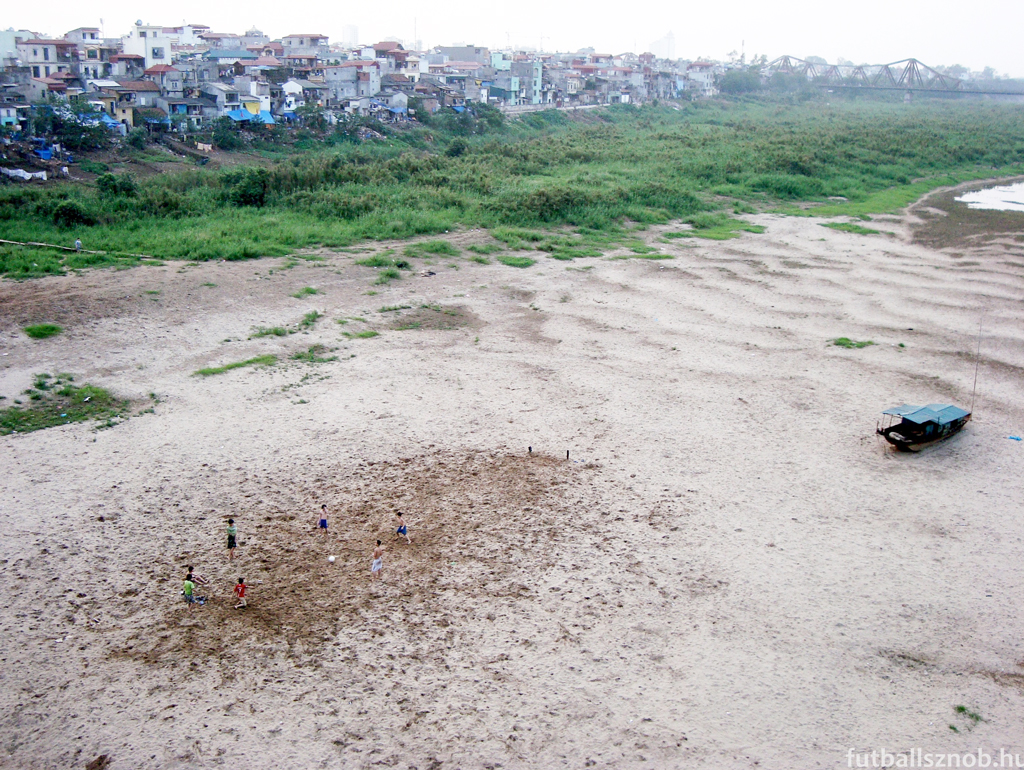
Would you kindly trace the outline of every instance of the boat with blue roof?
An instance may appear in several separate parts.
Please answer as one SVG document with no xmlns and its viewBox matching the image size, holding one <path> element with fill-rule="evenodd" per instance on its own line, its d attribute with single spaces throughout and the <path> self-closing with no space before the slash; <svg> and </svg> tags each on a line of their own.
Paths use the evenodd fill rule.
<svg viewBox="0 0 1024 770">
<path fill-rule="evenodd" d="M 957 406 L 948 404 L 930 404 L 923 406 L 905 404 L 883 411 L 890 418 L 886 427 L 879 426 L 875 431 L 898 449 L 904 451 L 919 451 L 925 447 L 948 438 L 959 432 L 971 418 L 971 413 Z M 900 418 L 898 422 L 893 418 Z"/>
</svg>

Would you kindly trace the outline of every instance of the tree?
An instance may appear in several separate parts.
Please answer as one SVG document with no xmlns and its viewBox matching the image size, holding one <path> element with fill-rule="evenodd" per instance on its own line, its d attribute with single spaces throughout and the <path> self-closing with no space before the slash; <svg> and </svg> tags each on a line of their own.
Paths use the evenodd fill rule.
<svg viewBox="0 0 1024 770">
<path fill-rule="evenodd" d="M 237 206 L 245 206 L 262 207 L 266 202 L 267 193 L 269 188 L 270 175 L 267 169 L 259 167 L 248 167 L 224 177 L 231 186 L 228 195 L 229 200 Z"/>
<path fill-rule="evenodd" d="M 749 68 L 732 70 L 726 73 L 719 82 L 719 88 L 722 93 L 732 94 L 748 93 L 758 91 L 762 88 L 759 68 Z"/>
<path fill-rule="evenodd" d="M 148 139 L 148 135 L 145 129 L 141 128 L 133 128 L 128 134 L 125 142 L 135 149 L 140 151 L 144 150 Z"/>
<path fill-rule="evenodd" d="M 321 106 L 315 103 L 307 103 L 296 109 L 296 115 L 306 127 L 312 130 L 320 131 L 327 130 L 329 123 L 325 111 Z"/>
<path fill-rule="evenodd" d="M 220 149 L 229 151 L 239 149 L 245 145 L 239 136 L 233 120 L 225 115 L 216 119 L 213 123 L 213 143 Z"/>
</svg>

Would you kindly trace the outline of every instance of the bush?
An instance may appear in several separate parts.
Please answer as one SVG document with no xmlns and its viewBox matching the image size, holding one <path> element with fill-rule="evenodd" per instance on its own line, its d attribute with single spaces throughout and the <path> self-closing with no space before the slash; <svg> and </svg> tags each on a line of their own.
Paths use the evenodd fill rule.
<svg viewBox="0 0 1024 770">
<path fill-rule="evenodd" d="M 265 205 L 269 182 L 269 173 L 265 168 L 246 168 L 234 175 L 235 179 L 228 195 L 229 201 L 238 206 L 246 206 L 261 207 Z"/>
<path fill-rule="evenodd" d="M 60 326 L 53 324 L 40 324 L 25 327 L 24 332 L 30 337 L 34 339 L 43 339 L 60 334 L 64 330 Z"/>
<path fill-rule="evenodd" d="M 97 188 L 102 196 L 111 198 L 119 196 L 132 197 L 136 195 L 137 191 L 137 186 L 132 177 L 128 174 L 116 175 L 109 173 L 105 173 L 98 177 L 96 181 Z"/>
<path fill-rule="evenodd" d="M 444 154 L 449 157 L 458 157 L 464 154 L 468 148 L 468 145 L 466 141 L 460 137 L 456 137 L 449 145 Z"/>
<path fill-rule="evenodd" d="M 148 141 L 148 135 L 145 129 L 141 128 L 134 128 L 127 134 L 126 142 L 132 147 L 137 150 L 144 150 Z"/>
<path fill-rule="evenodd" d="M 244 143 L 239 136 L 233 121 L 227 117 L 220 117 L 214 121 L 212 137 L 213 144 L 219 149 L 230 151 L 239 149 L 243 147 Z"/>
<path fill-rule="evenodd" d="M 52 216 L 54 223 L 61 227 L 68 228 L 79 226 L 88 226 L 96 223 L 96 219 L 90 212 L 77 202 L 70 200 L 63 200 L 54 207 Z"/>
</svg>

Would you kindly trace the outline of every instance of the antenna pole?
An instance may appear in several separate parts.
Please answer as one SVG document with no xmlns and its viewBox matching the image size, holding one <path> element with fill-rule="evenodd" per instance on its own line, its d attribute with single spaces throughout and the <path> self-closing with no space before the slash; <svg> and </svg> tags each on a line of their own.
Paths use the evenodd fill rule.
<svg viewBox="0 0 1024 770">
<path fill-rule="evenodd" d="M 984 312 L 979 322 L 979 328 L 976 358 L 976 368 L 972 393 L 971 412 L 973 416 L 977 382 L 979 365 L 980 365 L 980 357 L 981 337 Z"/>
</svg>

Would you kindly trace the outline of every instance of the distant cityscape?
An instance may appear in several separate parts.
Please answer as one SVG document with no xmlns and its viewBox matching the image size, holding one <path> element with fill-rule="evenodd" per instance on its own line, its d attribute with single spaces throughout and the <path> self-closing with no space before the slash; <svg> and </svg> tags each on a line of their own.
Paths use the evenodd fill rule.
<svg viewBox="0 0 1024 770">
<path fill-rule="evenodd" d="M 311 111 L 322 111 L 331 123 L 347 115 L 371 116 L 389 123 L 408 121 L 418 110 L 463 109 L 471 103 L 485 103 L 508 113 L 546 109 L 713 97 L 730 85 L 751 89 L 781 71 L 805 80 L 824 77 L 819 84 L 868 81 L 865 67 L 841 59 L 835 66 L 813 56 L 806 61 L 782 57 L 770 67 L 763 56 L 749 62 L 743 54 L 732 53 L 727 61 L 675 58 L 675 40 L 669 31 L 645 52 L 605 53 L 588 48 L 571 53 L 464 45 L 422 47 L 418 40 L 409 48 L 399 39 L 359 45 L 357 27 L 344 26 L 342 42 L 333 42 L 324 34 L 297 33 L 274 39 L 255 28 L 242 34 L 217 32 L 202 24 L 169 27 L 138 22 L 123 37 L 105 38 L 99 28 L 80 27 L 54 39 L 29 30 L 0 30 L 0 128 L 28 128 L 33 104 L 62 99 L 90 105 L 108 126 L 123 134 L 135 127 L 199 132 L 219 117 L 266 124 L 299 121 Z M 942 73 L 914 63 L 907 71 L 919 79 L 921 71 L 946 90 L 971 77 L 993 78 L 995 72 L 971 73 L 959 66 L 942 68 Z"/>
<path fill-rule="evenodd" d="M 288 122 L 300 119 L 304 108 L 319 107 L 332 117 L 344 114 L 372 115 L 390 122 L 406 121 L 415 110 L 464 109 L 467 103 L 486 103 L 508 112 L 575 106 L 642 103 L 657 99 L 700 98 L 716 94 L 716 77 L 743 61 L 721 62 L 674 59 L 674 39 L 670 32 L 651 46 L 657 51 L 612 54 L 586 49 L 571 53 L 544 53 L 534 50 L 493 49 L 472 45 L 438 46 L 424 50 L 392 39 L 361 46 L 355 26 L 343 27 L 343 41 L 333 42 L 323 34 L 297 33 L 274 39 L 254 28 L 242 34 L 216 32 L 201 24 L 168 27 L 138 23 L 123 37 L 104 38 L 99 28 L 81 27 L 54 39 L 25 29 L 0 31 L 0 126 L 26 126 L 32 103 L 67 99 L 91 104 L 113 128 L 161 125 L 195 131 L 224 115 L 238 121 Z"/>
</svg>

